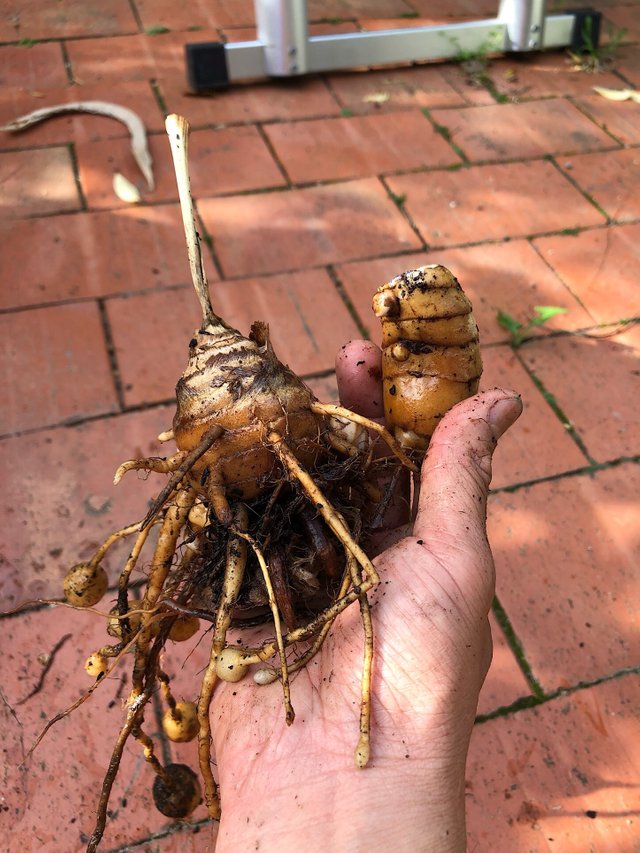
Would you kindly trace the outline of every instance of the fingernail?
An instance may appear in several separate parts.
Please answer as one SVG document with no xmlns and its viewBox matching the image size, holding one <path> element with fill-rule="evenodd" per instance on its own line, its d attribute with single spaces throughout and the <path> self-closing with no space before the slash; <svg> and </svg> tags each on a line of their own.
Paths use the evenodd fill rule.
<svg viewBox="0 0 640 853">
<path fill-rule="evenodd" d="M 522 401 L 520 395 L 515 395 L 498 400 L 492 405 L 487 415 L 487 420 L 492 427 L 496 438 L 498 438 L 515 422 L 522 412 Z"/>
</svg>

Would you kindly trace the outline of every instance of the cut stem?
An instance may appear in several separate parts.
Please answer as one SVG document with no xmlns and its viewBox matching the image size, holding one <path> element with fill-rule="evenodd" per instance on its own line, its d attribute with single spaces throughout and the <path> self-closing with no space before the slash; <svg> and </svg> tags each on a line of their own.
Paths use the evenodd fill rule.
<svg viewBox="0 0 640 853">
<path fill-rule="evenodd" d="M 182 116 L 171 114 L 166 118 L 165 126 L 169 139 L 176 178 L 193 284 L 202 309 L 203 325 L 220 322 L 211 305 L 210 298 L 200 243 L 195 221 L 195 213 L 191 194 L 188 161 L 188 141 L 190 129 L 188 121 Z"/>
</svg>

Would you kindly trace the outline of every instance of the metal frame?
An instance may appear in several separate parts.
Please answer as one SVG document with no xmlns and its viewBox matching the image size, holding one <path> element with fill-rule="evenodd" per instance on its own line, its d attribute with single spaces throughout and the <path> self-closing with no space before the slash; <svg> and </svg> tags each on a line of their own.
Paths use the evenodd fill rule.
<svg viewBox="0 0 640 853">
<path fill-rule="evenodd" d="M 231 82 L 272 77 L 296 77 L 304 74 L 366 66 L 371 67 L 409 62 L 455 58 L 464 52 L 523 52 L 570 46 L 579 49 L 585 17 L 599 25 L 599 13 L 585 9 L 549 16 L 545 14 L 545 0 L 501 0 L 497 18 L 442 25 L 316 36 L 308 35 L 306 4 L 305 0 L 255 0 L 257 40 L 237 43 L 211 43 L 185 45 L 190 88 L 199 91 L 225 87 Z M 599 26 L 592 26 L 592 33 L 598 32 Z"/>
</svg>

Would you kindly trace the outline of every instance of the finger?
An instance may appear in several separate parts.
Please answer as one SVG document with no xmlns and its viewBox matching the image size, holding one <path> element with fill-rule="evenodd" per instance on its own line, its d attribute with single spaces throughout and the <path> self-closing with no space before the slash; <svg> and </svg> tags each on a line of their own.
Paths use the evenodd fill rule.
<svg viewBox="0 0 640 853">
<path fill-rule="evenodd" d="M 451 548 L 474 551 L 486 547 L 486 505 L 491 477 L 492 456 L 498 439 L 518 418 L 522 410 L 522 401 L 515 392 L 494 389 L 457 404 L 443 419 L 434 433 L 421 471 L 421 489 L 418 512 L 414 526 L 414 535 L 424 540 L 436 553 L 440 544 L 450 553 Z"/>
<path fill-rule="evenodd" d="M 379 348 L 371 342 L 362 340 L 354 340 L 343 346 L 336 357 L 336 375 L 340 400 L 342 405 L 364 416 L 378 419 L 383 417 L 381 370 L 381 353 Z"/>
</svg>

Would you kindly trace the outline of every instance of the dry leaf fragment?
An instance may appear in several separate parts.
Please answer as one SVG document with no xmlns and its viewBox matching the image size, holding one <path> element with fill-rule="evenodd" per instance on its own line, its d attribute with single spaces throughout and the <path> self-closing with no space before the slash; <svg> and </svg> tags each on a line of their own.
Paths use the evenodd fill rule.
<svg viewBox="0 0 640 853">
<path fill-rule="evenodd" d="M 52 116 L 69 112 L 85 112 L 102 115 L 116 119 L 125 125 L 131 134 L 131 146 L 133 155 L 148 184 L 150 190 L 154 190 L 154 181 L 152 169 L 152 158 L 148 147 L 145 127 L 142 121 L 136 113 L 125 107 L 107 101 L 78 101 L 39 109 L 17 118 L 7 124 L 0 126 L 0 130 L 14 132 L 22 130 Z"/>
<path fill-rule="evenodd" d="M 381 104 L 387 102 L 390 98 L 390 94 L 386 92 L 376 92 L 365 96 L 362 102 L 376 104 Z"/>
<path fill-rule="evenodd" d="M 594 86 L 593 89 L 596 93 L 609 100 L 618 101 L 632 100 L 637 103 L 640 103 L 640 91 L 629 89 L 613 89 Z"/>
<path fill-rule="evenodd" d="M 133 204 L 141 202 L 141 196 L 138 188 L 121 173 L 115 172 L 113 178 L 113 189 L 116 196 L 122 201 Z"/>
</svg>

